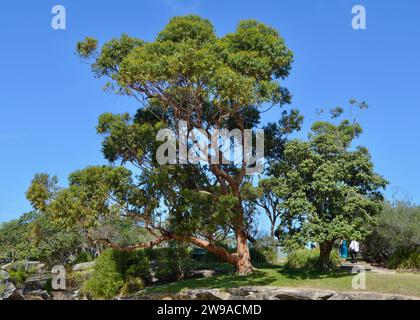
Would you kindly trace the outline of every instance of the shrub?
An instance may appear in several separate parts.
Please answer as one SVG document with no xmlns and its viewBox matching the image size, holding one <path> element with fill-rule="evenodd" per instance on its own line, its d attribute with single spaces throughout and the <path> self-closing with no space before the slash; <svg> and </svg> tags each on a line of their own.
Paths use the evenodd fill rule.
<svg viewBox="0 0 420 320">
<path fill-rule="evenodd" d="M 262 246 L 260 247 L 251 247 L 250 250 L 251 259 L 253 263 L 276 263 L 277 261 L 277 255 L 275 249 L 275 247 L 271 246 Z"/>
<path fill-rule="evenodd" d="M 127 282 L 128 282 L 127 286 L 131 288 L 132 279 L 137 279 L 135 283 L 139 284 L 139 279 L 141 280 L 142 284 L 150 280 L 150 265 L 146 250 L 139 250 L 131 252 L 123 252 L 111 249 L 107 249 L 99 256 L 95 263 L 94 270 L 90 278 L 84 283 L 83 290 L 84 293 L 89 296 L 96 299 L 109 299 L 116 296 Z"/>
<path fill-rule="evenodd" d="M 83 285 L 83 291 L 86 295 L 96 299 L 109 299 L 116 296 L 120 292 L 123 294 L 129 294 L 142 289 L 151 282 L 151 265 L 150 261 L 153 261 L 153 268 L 157 279 L 162 282 L 177 280 L 184 274 L 190 270 L 191 263 L 190 252 L 187 246 L 177 245 L 173 247 L 138 250 L 129 253 L 110 249 L 104 251 L 95 262 L 94 270 L 91 276 Z M 80 279 L 71 279 L 77 275 L 73 274 L 69 280 L 80 281 Z"/>
<path fill-rule="evenodd" d="M 67 286 L 71 288 L 78 288 L 82 287 L 85 282 L 91 277 L 92 273 L 87 271 L 78 271 L 74 272 L 71 272 L 67 273 L 66 278 Z"/>
<path fill-rule="evenodd" d="M 98 258 L 95 263 L 94 271 L 90 279 L 86 281 L 83 287 L 83 292 L 94 299 L 110 299 L 116 296 L 124 284 L 124 280 L 117 262 L 115 258 L 115 250 L 107 249 Z"/>
<path fill-rule="evenodd" d="M 22 262 L 15 262 L 17 263 L 13 263 L 8 272 L 10 276 L 10 279 L 15 286 L 19 287 L 31 276 L 36 273 L 36 269 L 32 268 L 27 269 L 24 263 Z"/>
<path fill-rule="evenodd" d="M 383 263 L 389 266 L 394 266 L 398 265 L 402 266 L 406 264 L 397 262 L 408 259 L 403 257 L 415 256 L 415 254 L 409 252 L 420 243 L 420 206 L 413 206 L 409 201 L 399 201 L 392 205 L 389 203 L 384 203 L 382 212 L 379 216 L 377 225 L 371 234 L 364 240 L 362 252 L 365 260 Z M 412 264 L 407 261 L 409 266 Z"/>
<path fill-rule="evenodd" d="M 191 268 L 191 258 L 190 251 L 187 246 L 177 245 L 172 244 L 174 247 L 163 248 L 149 249 L 147 252 L 150 260 L 154 262 L 154 269 L 156 278 L 161 282 L 167 282 L 177 280 L 181 278 L 181 276 L 189 272 Z"/>
<path fill-rule="evenodd" d="M 24 270 L 23 269 L 19 269 L 17 270 L 10 270 L 9 274 L 10 276 L 11 281 L 17 286 L 19 286 L 23 284 L 28 278 L 29 277 L 28 273 Z"/>
<path fill-rule="evenodd" d="M 320 271 L 321 269 L 320 253 L 318 248 L 316 249 L 302 249 L 296 250 L 290 253 L 287 258 L 286 267 L 293 269 L 298 269 L 311 272 L 312 271 Z M 331 268 L 335 267 L 340 262 L 340 258 L 336 250 L 332 250 L 330 257 L 330 264 Z"/>
<path fill-rule="evenodd" d="M 47 292 L 47 293 L 51 295 L 51 294 L 53 290 L 52 283 L 52 279 L 48 279 L 45 284 L 45 289 Z"/>
<path fill-rule="evenodd" d="M 137 292 L 143 289 L 144 289 L 145 285 L 142 279 L 137 277 L 138 278 L 128 278 L 120 291 L 120 295 L 125 296 L 127 296 Z"/>
<path fill-rule="evenodd" d="M 88 251 L 84 251 L 80 253 L 79 253 L 73 263 L 73 264 L 77 264 L 82 263 L 89 262 L 93 261 L 93 257 L 92 257 L 91 253 L 87 252 Z"/>
<path fill-rule="evenodd" d="M 120 273 L 125 281 L 130 277 L 134 278 L 138 277 L 143 279 L 147 283 L 151 278 L 150 271 L 150 267 L 149 256 L 145 250 L 138 250 L 131 252 L 123 252 L 113 250 L 114 254 L 113 256 L 117 264 L 119 273 Z"/>
<path fill-rule="evenodd" d="M 403 248 L 401 247 L 392 254 L 387 262 L 387 267 L 393 269 L 420 269 L 420 253 L 417 247 Z"/>
</svg>

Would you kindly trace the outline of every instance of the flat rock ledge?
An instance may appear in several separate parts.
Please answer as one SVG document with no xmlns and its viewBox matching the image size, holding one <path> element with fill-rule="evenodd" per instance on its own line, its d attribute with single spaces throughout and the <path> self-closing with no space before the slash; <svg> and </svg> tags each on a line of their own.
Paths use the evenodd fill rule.
<svg viewBox="0 0 420 320">
<path fill-rule="evenodd" d="M 127 298 L 119 298 L 123 300 L 420 300 L 420 297 L 405 296 L 401 295 L 376 293 L 374 292 L 359 292 L 355 291 L 349 292 L 339 292 L 328 290 L 323 290 L 303 288 L 291 288 L 264 286 L 249 286 L 245 287 L 224 289 L 193 289 L 178 293 L 170 294 L 156 293 Z"/>
</svg>

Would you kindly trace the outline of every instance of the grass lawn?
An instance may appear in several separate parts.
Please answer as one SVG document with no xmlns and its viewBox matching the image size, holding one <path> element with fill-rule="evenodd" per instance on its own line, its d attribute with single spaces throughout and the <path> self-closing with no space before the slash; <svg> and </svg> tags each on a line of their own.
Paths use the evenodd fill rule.
<svg viewBox="0 0 420 320">
<path fill-rule="evenodd" d="M 221 275 L 208 278 L 190 279 L 153 287 L 145 289 L 142 293 L 176 293 L 186 289 L 203 288 L 228 288 L 244 286 L 255 286 L 259 285 L 268 286 L 291 287 L 301 287 L 325 289 L 329 289 L 337 291 L 352 291 L 352 279 L 354 275 L 344 272 L 338 271 L 325 274 L 309 273 L 289 270 L 282 266 L 260 266 L 254 274 L 247 276 L 241 276 L 235 275 L 232 271 L 226 274 Z M 399 294 L 416 296 L 420 296 L 420 273 L 407 273 L 385 274 L 366 273 L 366 291 Z"/>
</svg>

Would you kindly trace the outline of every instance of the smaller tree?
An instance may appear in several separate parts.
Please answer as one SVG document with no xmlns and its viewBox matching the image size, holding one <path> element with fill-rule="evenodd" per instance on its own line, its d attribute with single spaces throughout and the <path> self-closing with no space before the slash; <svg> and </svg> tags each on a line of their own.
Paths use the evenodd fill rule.
<svg viewBox="0 0 420 320">
<path fill-rule="evenodd" d="M 376 215 L 380 212 L 383 199 L 381 189 L 385 187 L 387 182 L 380 176 L 374 172 L 369 152 L 365 147 L 352 148 L 352 142 L 361 134 L 362 129 L 358 123 L 345 120 L 337 125 L 327 122 L 318 122 L 313 125 L 308 141 L 293 140 L 286 144 L 283 159 L 274 165 L 270 171 L 275 182 L 274 193 L 283 200 L 280 204 L 283 214 L 279 228 L 280 240 L 288 247 L 304 246 L 310 243 L 318 243 L 320 249 L 322 269 L 326 270 L 329 266 L 329 258 L 335 241 L 339 239 L 361 239 L 367 235 L 375 224 Z"/>
<path fill-rule="evenodd" d="M 266 168 L 269 172 L 273 163 L 277 163 L 281 161 L 283 157 L 286 144 L 291 134 L 296 131 L 300 131 L 303 121 L 303 115 L 300 114 L 298 110 L 293 109 L 290 112 L 284 111 L 278 123 L 269 123 L 264 127 L 265 141 L 265 157 L 267 161 Z M 276 226 L 282 214 L 282 206 L 280 206 L 282 198 L 278 196 L 279 193 L 274 192 L 274 189 L 279 187 L 280 179 L 274 179 L 270 176 L 267 178 L 259 180 L 258 186 L 255 193 L 257 194 L 255 201 L 258 207 L 262 209 L 263 213 L 267 216 L 270 222 L 270 235 L 272 239 L 274 239 Z"/>
<path fill-rule="evenodd" d="M 29 214 L 24 215 L 21 219 L 25 217 L 26 225 L 25 233 L 26 247 L 28 251 L 27 258 L 37 259 L 51 266 L 58 263 L 63 264 L 68 263 L 70 259 L 83 249 L 87 247 L 87 239 L 84 231 L 79 225 L 73 225 L 66 228 L 56 222 L 49 213 L 47 209 L 56 195 L 60 190 L 57 177 L 45 173 L 41 173 L 35 175 L 26 193 L 27 198 L 35 209 Z"/>
<path fill-rule="evenodd" d="M 273 240 L 275 237 L 275 232 L 276 226 L 280 218 L 282 213 L 280 203 L 281 199 L 273 192 L 273 188 L 275 188 L 278 182 L 276 179 L 268 178 L 259 181 L 258 189 L 258 194 L 259 196 L 256 200 L 258 206 L 262 209 L 264 213 L 268 218 L 270 222 L 270 236 Z"/>
</svg>

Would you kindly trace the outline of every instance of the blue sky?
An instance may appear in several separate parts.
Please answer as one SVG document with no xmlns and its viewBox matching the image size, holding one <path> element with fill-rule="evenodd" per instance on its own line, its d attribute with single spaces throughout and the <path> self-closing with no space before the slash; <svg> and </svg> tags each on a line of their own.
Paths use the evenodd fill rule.
<svg viewBox="0 0 420 320">
<path fill-rule="evenodd" d="M 260 20 L 278 29 L 295 55 L 294 69 L 285 83 L 294 96 L 293 105 L 305 114 L 305 135 L 310 124 L 317 119 L 315 109 L 347 105 L 347 101 L 351 98 L 367 101 L 370 107 L 360 118 L 365 131 L 358 142 L 371 150 L 376 169 L 391 182 L 386 195 L 391 196 L 397 186 L 401 194 L 410 196 L 415 202 L 420 203 L 420 171 L 418 167 L 420 153 L 418 124 L 420 117 L 420 21 L 420 2 L 415 0 L 388 1 L 368 0 L 223 0 L 202 1 L 196 0 L 131 0 L 109 1 L 92 0 L 44 1 L 9 1 L 0 4 L 1 67 L 0 90 L 0 221 L 10 220 L 31 209 L 23 195 L 35 172 L 47 172 L 58 175 L 63 184 L 70 172 L 91 165 L 105 163 L 100 152 L 100 140 L 94 129 L 98 116 L 104 112 L 134 112 L 138 106 L 135 101 L 119 97 L 103 91 L 101 82 L 94 79 L 87 65 L 83 64 L 74 54 L 75 43 L 88 35 L 96 37 L 102 42 L 124 33 L 151 41 L 172 16 L 195 13 L 212 20 L 219 35 L 233 31 L 239 20 L 252 18 Z M 367 30 L 356 31 L 351 28 L 351 8 L 357 4 L 363 4 L 367 11 Z M 51 9 L 56 4 L 64 5 L 67 11 L 67 30 L 53 30 L 50 23 L 52 18 Z M 264 115 L 264 121 L 276 119 L 280 111 L 273 110 Z"/>
</svg>

